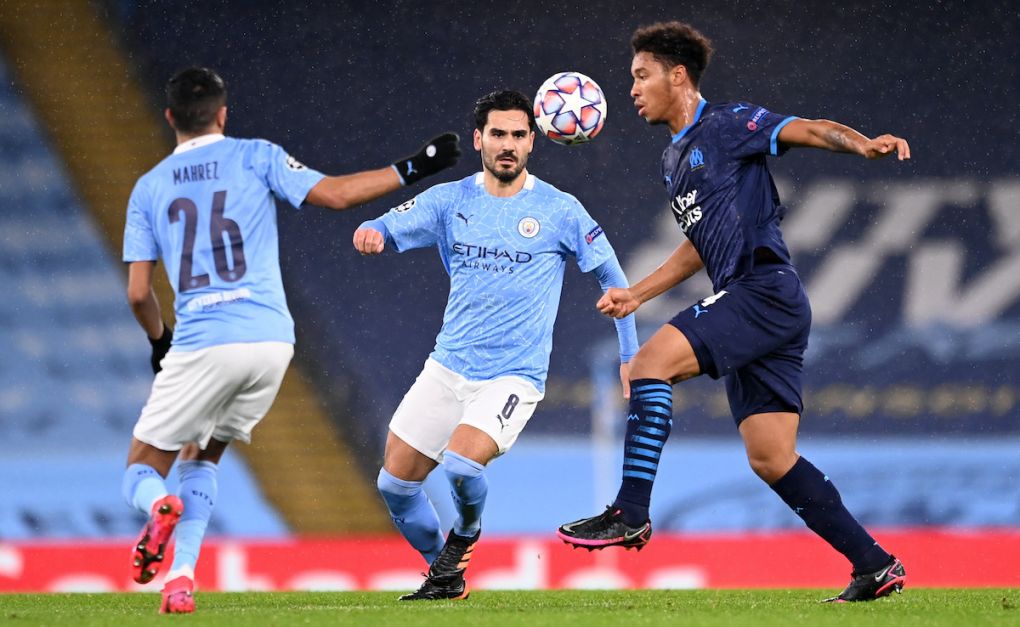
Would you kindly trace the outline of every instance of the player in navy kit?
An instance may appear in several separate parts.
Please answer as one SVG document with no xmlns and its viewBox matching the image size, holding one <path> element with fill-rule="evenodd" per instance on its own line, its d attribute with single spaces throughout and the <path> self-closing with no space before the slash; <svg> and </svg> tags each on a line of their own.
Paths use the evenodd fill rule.
<svg viewBox="0 0 1020 627">
<path fill-rule="evenodd" d="M 814 147 L 876 159 L 895 154 L 902 160 L 910 157 L 907 141 L 889 134 L 870 139 L 839 123 L 780 115 L 748 102 L 707 103 L 700 94 L 699 83 L 712 52 L 710 41 L 686 23 L 669 22 L 638 29 L 632 39 L 632 94 L 638 114 L 651 124 L 668 124 L 673 139 L 663 154 L 662 176 L 676 221 L 687 238 L 658 269 L 628 289 L 610 289 L 597 304 L 601 312 L 614 317 L 631 314 L 641 305 L 705 268 L 716 292 L 678 314 L 643 345 L 631 363 L 631 391 L 621 488 L 614 503 L 602 514 L 563 525 L 557 535 L 566 542 L 591 549 L 618 546 L 641 548 L 652 536 L 648 508 L 659 457 L 671 429 L 672 384 L 702 374 L 724 379 L 731 411 L 743 438 L 750 466 L 813 530 L 852 562 L 851 584 L 832 601 L 868 601 L 902 589 L 906 574 L 900 561 L 883 550 L 843 506 L 838 492 L 828 478 L 795 451 L 801 409 L 801 374 L 811 321 L 810 305 L 778 226 L 784 211 L 765 159 L 783 154 L 790 147 Z"/>
<path fill-rule="evenodd" d="M 166 118 L 175 131 L 178 144 L 174 152 L 139 179 L 128 202 L 123 259 L 129 265 L 128 298 L 136 318 L 152 342 L 152 366 L 156 374 L 151 393 L 134 430 L 121 490 L 129 504 L 150 517 L 133 549 L 132 565 L 134 581 L 147 584 L 159 572 L 167 543 L 176 530 L 176 551 L 162 594 L 161 613 L 193 613 L 193 578 L 201 543 L 218 494 L 217 463 L 231 440 L 249 441 L 251 431 L 270 408 L 293 353 L 294 332 L 283 289 L 278 254 L 275 196 L 299 207 L 305 202 L 337 209 L 346 209 L 377 198 L 454 164 L 460 154 L 457 135 L 449 133 L 433 139 L 417 153 L 387 167 L 340 176 L 326 176 L 301 164 L 278 146 L 265 140 L 236 139 L 223 136 L 227 115 L 225 83 L 208 68 L 188 68 L 168 82 Z M 162 259 L 175 292 L 176 332 L 163 324 L 160 306 L 151 287 L 155 260 Z M 180 495 L 168 494 L 164 479 L 179 454 Z"/>
</svg>

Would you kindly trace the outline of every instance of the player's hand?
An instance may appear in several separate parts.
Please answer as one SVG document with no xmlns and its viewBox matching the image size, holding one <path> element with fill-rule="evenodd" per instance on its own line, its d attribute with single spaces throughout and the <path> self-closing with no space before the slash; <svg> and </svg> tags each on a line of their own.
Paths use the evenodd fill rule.
<svg viewBox="0 0 1020 627">
<path fill-rule="evenodd" d="M 597 309 L 602 313 L 608 316 L 619 319 L 624 317 L 637 310 L 641 303 L 628 288 L 609 288 L 598 301 L 596 305 Z"/>
<path fill-rule="evenodd" d="M 166 355 L 172 344 L 173 334 L 173 330 L 164 323 L 162 335 L 158 339 L 148 338 L 152 348 L 150 363 L 155 375 L 161 371 L 161 361 Z"/>
<path fill-rule="evenodd" d="M 863 147 L 863 156 L 868 159 L 877 159 L 885 157 L 895 153 L 900 161 L 910 159 L 910 151 L 909 146 L 906 140 L 889 134 L 885 134 L 867 141 Z"/>
<path fill-rule="evenodd" d="M 624 363 L 621 363 L 619 373 L 623 391 L 624 398 L 629 400 L 630 396 L 630 384 L 629 369 L 630 365 L 628 361 Z"/>
<path fill-rule="evenodd" d="M 405 185 L 410 185 L 425 177 L 435 174 L 446 168 L 453 166 L 457 161 L 461 153 L 459 146 L 459 136 L 452 132 L 447 132 L 430 140 L 424 145 L 416 153 L 398 160 L 393 165 Z"/>
<path fill-rule="evenodd" d="M 375 229 L 369 228 L 359 228 L 354 232 L 353 243 L 355 248 L 363 255 L 371 255 L 383 253 L 385 241 L 381 232 Z"/>
</svg>

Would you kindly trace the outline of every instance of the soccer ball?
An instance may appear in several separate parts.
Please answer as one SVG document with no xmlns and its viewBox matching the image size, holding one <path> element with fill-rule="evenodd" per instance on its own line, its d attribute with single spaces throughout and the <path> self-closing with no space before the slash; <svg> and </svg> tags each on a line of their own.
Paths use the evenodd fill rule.
<svg viewBox="0 0 1020 627">
<path fill-rule="evenodd" d="M 604 125 L 607 113 L 607 105 L 601 88 L 590 78 L 578 72 L 562 72 L 552 76 L 544 82 L 537 92 L 534 102 L 534 113 L 538 127 L 545 136 L 558 144 L 569 145 L 588 142 L 600 132 Z"/>
</svg>

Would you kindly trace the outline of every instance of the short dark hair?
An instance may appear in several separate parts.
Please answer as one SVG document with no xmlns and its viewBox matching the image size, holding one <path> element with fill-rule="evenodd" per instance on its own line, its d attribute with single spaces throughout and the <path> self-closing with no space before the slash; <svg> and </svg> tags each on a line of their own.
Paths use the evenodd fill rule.
<svg viewBox="0 0 1020 627">
<path fill-rule="evenodd" d="M 206 129 L 214 122 L 217 111 L 226 104 L 227 95 L 226 86 L 222 79 L 214 70 L 203 67 L 190 67 L 176 73 L 168 82 L 166 86 L 167 106 L 171 112 L 176 130 L 182 133 L 192 133 Z"/>
<path fill-rule="evenodd" d="M 697 87 L 714 51 L 710 40 L 690 25 L 679 21 L 654 23 L 637 29 L 632 36 L 631 43 L 634 53 L 647 52 L 669 69 L 679 65 L 684 65 L 693 84 Z"/>
<path fill-rule="evenodd" d="M 513 90 L 498 90 L 490 93 L 478 99 L 475 104 L 474 115 L 476 129 L 482 131 L 487 123 L 489 112 L 493 110 L 505 111 L 520 110 L 527 114 L 531 131 L 537 130 L 533 107 L 530 99 L 521 92 Z"/>
</svg>

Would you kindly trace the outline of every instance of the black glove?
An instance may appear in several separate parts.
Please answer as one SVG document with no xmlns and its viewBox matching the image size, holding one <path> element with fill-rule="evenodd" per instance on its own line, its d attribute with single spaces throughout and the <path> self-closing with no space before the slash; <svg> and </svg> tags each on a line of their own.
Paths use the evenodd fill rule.
<svg viewBox="0 0 1020 627">
<path fill-rule="evenodd" d="M 167 353 L 171 346 L 173 337 L 173 330 L 164 323 L 164 329 L 160 338 L 156 339 L 148 338 L 152 348 L 152 353 L 150 361 L 154 374 L 158 374 L 161 370 L 161 362 Z"/>
<path fill-rule="evenodd" d="M 461 153 L 459 146 L 459 136 L 452 132 L 447 132 L 428 141 L 417 153 L 398 160 L 392 164 L 399 174 L 405 185 L 410 185 L 425 177 L 435 174 L 446 168 L 453 166 L 457 161 Z"/>
</svg>

